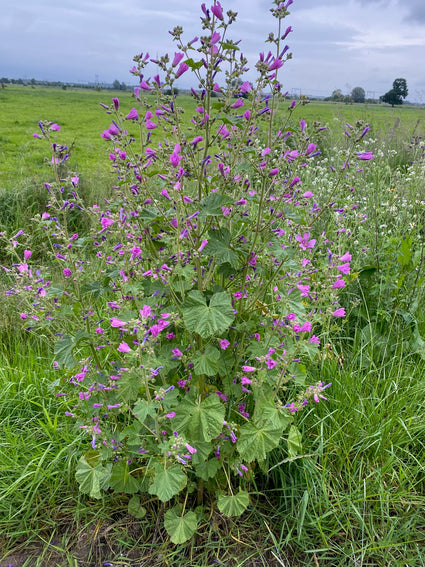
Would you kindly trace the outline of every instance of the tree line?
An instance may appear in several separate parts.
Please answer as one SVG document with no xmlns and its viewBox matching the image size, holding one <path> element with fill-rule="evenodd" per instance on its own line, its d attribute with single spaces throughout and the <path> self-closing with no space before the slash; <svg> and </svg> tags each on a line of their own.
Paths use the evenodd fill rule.
<svg viewBox="0 0 425 567">
<path fill-rule="evenodd" d="M 379 101 L 384 103 L 391 104 L 392 107 L 403 104 L 403 100 L 407 97 L 408 92 L 406 79 L 402 78 L 398 78 L 394 80 L 392 88 L 385 94 L 379 97 Z M 344 95 L 340 89 L 335 89 L 332 93 L 330 97 L 325 98 L 326 101 L 342 102 L 349 103 L 363 103 L 367 102 L 374 103 L 378 102 L 377 100 L 371 99 L 366 99 L 366 94 L 364 89 L 358 86 L 352 89 L 351 93 Z"/>
</svg>

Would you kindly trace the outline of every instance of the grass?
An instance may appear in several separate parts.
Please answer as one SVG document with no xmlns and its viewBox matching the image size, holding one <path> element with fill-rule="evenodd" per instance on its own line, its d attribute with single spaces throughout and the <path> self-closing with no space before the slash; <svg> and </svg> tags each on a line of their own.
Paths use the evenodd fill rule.
<svg viewBox="0 0 425 567">
<path fill-rule="evenodd" d="M 146 503 L 147 516 L 139 521 L 127 515 L 127 497 L 107 494 L 101 501 L 92 501 L 80 494 L 74 476 L 75 465 L 88 440 L 72 433 L 63 415 L 66 402 L 54 396 L 54 383 L 58 376 L 50 365 L 49 344 L 41 337 L 27 337 L 17 330 L 16 312 L 2 310 L 0 321 L 1 356 L 0 387 L 0 566 L 27 567 L 32 566 L 91 567 L 102 564 L 164 566 L 321 566 L 425 566 L 425 544 L 425 346 L 415 332 L 425 330 L 423 287 L 423 161 L 409 164 L 417 148 L 408 148 L 412 135 L 423 132 L 423 109 L 314 103 L 299 111 L 307 122 L 318 119 L 332 126 L 324 139 L 322 161 L 304 172 L 304 185 L 324 195 L 331 185 L 329 162 L 344 144 L 344 123 L 363 118 L 374 126 L 364 149 L 381 152 L 360 183 L 353 174 L 355 192 L 338 197 L 345 212 L 341 222 L 352 232 L 353 249 L 359 250 L 353 263 L 361 277 L 353 278 L 345 297 L 349 315 L 345 327 L 333 330 L 333 339 L 319 366 L 309 369 L 314 379 L 333 383 L 326 392 L 329 399 L 298 418 L 297 426 L 303 433 L 303 455 L 287 463 L 285 446 L 275 451 L 268 463 L 268 469 L 251 488 L 252 507 L 237 522 L 216 513 L 205 514 L 202 528 L 193 541 L 175 547 L 159 524 L 165 508 L 155 502 Z M 57 121 L 71 138 L 76 137 L 73 163 L 81 174 L 88 196 L 103 195 L 108 189 L 106 160 L 98 158 L 106 149 L 99 134 L 109 123 L 97 102 L 108 102 L 109 93 L 10 88 L 0 92 L 1 116 L 1 224 L 16 229 L 43 204 L 43 192 L 35 189 L 42 181 L 43 152 L 32 137 L 38 118 Z M 369 217 L 368 223 L 360 223 L 353 205 L 360 205 Z M 400 255 L 401 243 L 412 236 L 411 248 Z M 133 106 L 127 93 L 122 98 L 125 108 Z M 13 125 L 10 116 L 21 116 Z"/>
</svg>

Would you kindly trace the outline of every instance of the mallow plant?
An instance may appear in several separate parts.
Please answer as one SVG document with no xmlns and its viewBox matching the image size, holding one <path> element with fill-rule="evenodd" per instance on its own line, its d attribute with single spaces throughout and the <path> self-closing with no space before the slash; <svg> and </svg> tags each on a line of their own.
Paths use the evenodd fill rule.
<svg viewBox="0 0 425 567">
<path fill-rule="evenodd" d="M 131 71 L 140 85 L 134 89 L 133 107 L 115 98 L 103 105 L 111 123 L 102 133 L 116 181 L 114 198 L 99 204 L 86 204 L 78 195 L 79 176 L 68 169 L 69 154 L 58 125 L 43 120 L 36 136 L 45 140 L 51 153 L 52 178 L 45 185 L 50 198 L 46 211 L 31 220 L 31 234 L 38 234 L 39 247 L 34 251 L 26 228 L 5 239 L 11 260 L 5 268 L 12 283 L 8 292 L 26 331 L 52 337 L 53 365 L 57 368 L 56 395 L 63 397 L 64 416 L 74 428 L 86 431 L 87 444 L 75 474 L 81 491 L 95 499 L 110 491 L 129 494 L 129 512 L 140 518 L 145 512 L 143 501 L 155 499 L 168 504 L 163 523 L 173 543 L 183 543 L 195 533 L 203 506 L 217 507 L 223 515 L 240 516 L 250 504 L 250 488 L 255 475 L 267 468 L 268 455 L 280 445 L 294 458 L 302 449 L 295 416 L 304 409 L 325 399 L 327 385 L 316 378 L 316 361 L 320 358 L 325 336 L 346 314 L 338 298 L 351 277 L 348 233 L 332 229 L 329 239 L 319 219 L 333 203 L 334 195 L 347 189 L 349 164 L 372 159 L 371 153 L 355 152 L 368 127 L 354 126 L 344 156 L 335 168 L 335 188 L 325 203 L 302 183 L 303 168 L 320 153 L 314 138 L 322 127 L 294 120 L 295 102 L 286 101 L 279 75 L 291 55 L 284 43 L 292 28 L 283 26 L 291 1 L 275 2 L 271 11 L 278 29 L 267 38 L 271 50 L 258 55 L 256 83 L 243 80 L 248 66 L 237 41 L 231 41 L 227 33 L 237 14 L 224 11 L 219 1 L 208 8 L 202 3 L 202 35 L 186 43 L 180 26 L 171 31 L 177 52 L 154 61 L 147 53 L 136 56 Z M 193 73 L 193 116 L 186 120 L 174 90 L 180 75 Z M 82 235 L 72 231 L 69 219 L 78 213 L 91 228 Z M 154 63 L 159 72 L 150 79 L 143 74 Z M 279 104 L 287 107 L 286 115 L 276 113 Z"/>
</svg>

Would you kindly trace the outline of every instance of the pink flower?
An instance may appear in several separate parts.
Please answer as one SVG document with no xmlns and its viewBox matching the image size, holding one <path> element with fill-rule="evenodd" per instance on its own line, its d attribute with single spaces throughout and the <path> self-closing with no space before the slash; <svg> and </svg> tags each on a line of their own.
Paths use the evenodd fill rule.
<svg viewBox="0 0 425 567">
<path fill-rule="evenodd" d="M 244 103 L 242 99 L 240 98 L 238 98 L 236 102 L 231 105 L 231 109 L 232 108 L 236 109 L 241 107 L 244 106 Z"/>
<path fill-rule="evenodd" d="M 131 349 L 128 344 L 124 341 L 122 341 L 118 347 L 117 349 L 118 351 L 123 353 L 127 353 L 131 352 Z"/>
<path fill-rule="evenodd" d="M 374 158 L 374 157 L 372 152 L 358 152 L 357 155 L 359 160 L 370 160 Z"/>
<path fill-rule="evenodd" d="M 242 376 L 241 379 L 242 386 L 243 385 L 248 385 L 252 383 L 252 380 L 250 379 L 246 376 Z"/>
<path fill-rule="evenodd" d="M 103 217 L 101 220 L 101 224 L 103 228 L 104 229 L 114 224 L 114 220 L 111 219 L 106 217 Z"/>
<path fill-rule="evenodd" d="M 297 285 L 298 290 L 301 292 L 301 297 L 307 297 L 309 293 L 310 289 L 310 286 L 308 285 Z"/>
<path fill-rule="evenodd" d="M 342 279 L 337 279 L 332 286 L 332 289 L 336 289 L 345 287 L 345 281 Z"/>
<path fill-rule="evenodd" d="M 218 19 L 222 21 L 223 19 L 223 14 L 222 7 L 219 1 L 218 1 L 212 6 L 211 7 L 211 11 L 217 18 Z"/>
<path fill-rule="evenodd" d="M 60 126 L 58 124 L 54 123 L 50 125 L 50 129 L 56 131 L 60 131 Z"/>
<path fill-rule="evenodd" d="M 133 108 L 132 108 L 130 112 L 126 115 L 125 119 L 128 120 L 137 120 L 139 116 L 138 113 L 137 109 Z"/>
<path fill-rule="evenodd" d="M 173 63 L 172 61 L 172 66 L 175 67 L 179 64 L 184 57 L 184 53 L 178 53 L 178 52 L 174 54 Z"/>
<path fill-rule="evenodd" d="M 63 271 L 63 275 L 66 277 L 70 277 L 72 275 L 72 271 L 68 268 L 65 268 Z"/>
<path fill-rule="evenodd" d="M 171 412 L 168 413 L 168 415 L 167 413 L 165 417 L 170 419 L 175 417 L 176 415 L 177 414 L 173 411 Z"/>
<path fill-rule="evenodd" d="M 189 66 L 184 62 L 182 62 L 179 67 L 176 73 L 176 78 L 178 78 L 189 69 Z"/>
<path fill-rule="evenodd" d="M 307 233 L 303 233 L 303 236 L 299 235 L 300 234 L 295 235 L 295 240 L 299 242 L 300 243 L 299 245 L 302 249 L 303 250 L 314 248 L 316 241 L 315 239 L 309 240 L 310 238 L 310 234 L 309 232 Z"/>
<path fill-rule="evenodd" d="M 171 358 L 176 359 L 180 359 L 183 355 L 183 354 L 178 348 L 174 348 L 172 351 L 173 357 Z"/>
<path fill-rule="evenodd" d="M 349 263 L 345 263 L 337 267 L 337 270 L 344 274 L 349 274 L 350 272 L 350 265 Z"/>
<path fill-rule="evenodd" d="M 148 119 L 145 123 L 146 129 L 151 130 L 157 128 L 157 124 Z"/>
<path fill-rule="evenodd" d="M 243 372 L 255 372 L 257 369 L 254 367 L 245 365 L 243 366 L 242 367 Z"/>
<path fill-rule="evenodd" d="M 300 327 L 299 331 L 302 332 L 310 332 L 312 327 L 311 323 L 307 321 Z"/>
<path fill-rule="evenodd" d="M 113 317 L 110 322 L 111 323 L 111 327 L 117 328 L 124 327 L 126 323 L 123 321 L 115 317 Z"/>
<path fill-rule="evenodd" d="M 320 344 L 320 340 L 317 336 L 313 335 L 312 335 L 310 339 L 310 343 L 315 344 Z"/>
<path fill-rule="evenodd" d="M 142 309 L 139 310 L 139 312 L 142 318 L 146 319 L 150 317 L 151 313 L 151 307 L 147 305 L 144 305 Z"/>
<path fill-rule="evenodd" d="M 331 314 L 335 317 L 345 317 L 346 315 L 345 309 L 344 308 L 340 308 L 338 309 Z"/>
<path fill-rule="evenodd" d="M 200 253 L 205 247 L 208 243 L 208 241 L 209 240 L 206 239 L 202 240 L 200 247 L 199 246 L 198 250 Z"/>
<path fill-rule="evenodd" d="M 230 343 L 229 341 L 225 339 L 221 339 L 220 341 L 219 339 L 220 346 L 222 350 L 226 350 L 230 345 Z"/>
<path fill-rule="evenodd" d="M 243 94 L 245 94 L 251 91 L 251 85 L 247 80 L 240 85 L 240 92 Z"/>
<path fill-rule="evenodd" d="M 350 253 L 348 252 L 346 252 L 346 253 L 338 259 L 343 262 L 348 262 L 352 260 L 352 257 Z"/>
</svg>

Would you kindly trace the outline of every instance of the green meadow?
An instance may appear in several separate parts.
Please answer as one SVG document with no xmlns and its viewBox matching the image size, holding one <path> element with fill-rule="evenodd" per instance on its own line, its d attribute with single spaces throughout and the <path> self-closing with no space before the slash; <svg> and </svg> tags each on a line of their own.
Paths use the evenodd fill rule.
<svg viewBox="0 0 425 567">
<path fill-rule="evenodd" d="M 313 102 L 296 108 L 295 119 L 328 126 L 319 143 L 322 154 L 315 165 L 308 165 L 303 174 L 303 186 L 325 196 L 331 187 L 330 166 L 345 146 L 347 125 L 362 120 L 372 125 L 363 147 L 376 155 L 350 194 L 334 197 L 348 211 L 343 228 L 352 232 L 354 276 L 344 296 L 348 314 L 346 324 L 337 329 L 314 370 L 318 380 L 332 383 L 323 402 L 300 415 L 296 425 L 303 434 L 303 451 L 298 457 L 288 460 L 282 448 L 276 449 L 252 489 L 252 505 L 240 519 L 228 518 L 216 512 L 206 519 L 199 534 L 185 544 L 173 545 L 157 521 L 166 505 L 146 502 L 146 515 L 139 520 L 127 514 L 128 494 L 107 494 L 95 501 L 79 492 L 74 473 L 86 439 L 71 429 L 63 417 L 63 399 L 54 396 L 53 382 L 58 378 L 51 365 L 52 344 L 48 337 L 29 335 L 18 327 L 19 300 L 4 301 L 8 274 L 0 278 L 1 307 L 0 318 L 0 566 L 26 567 L 163 566 L 203 567 L 221 565 L 228 567 L 280 566 L 293 567 L 425 566 L 425 143 L 425 109 L 421 107 L 344 104 Z M 86 200 L 93 203 L 113 194 L 114 180 L 108 160 L 110 147 L 100 135 L 111 123 L 100 103 L 110 104 L 112 96 L 119 96 L 123 114 L 136 104 L 130 92 L 63 90 L 9 86 L 0 93 L 0 231 L 9 234 L 28 225 L 31 216 L 43 212 L 46 200 L 43 182 L 50 180 L 44 145 L 34 136 L 40 119 L 55 122 L 61 126 L 60 138 L 71 148 L 70 169 L 81 177 L 81 191 Z M 176 103 L 186 110 L 187 128 L 194 104 L 189 96 L 179 96 Z M 277 120 L 285 121 L 289 103 L 283 105 Z M 2 250 L 0 257 L 3 264 L 9 262 Z"/>
</svg>

